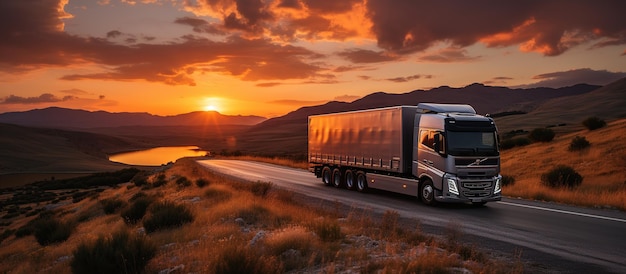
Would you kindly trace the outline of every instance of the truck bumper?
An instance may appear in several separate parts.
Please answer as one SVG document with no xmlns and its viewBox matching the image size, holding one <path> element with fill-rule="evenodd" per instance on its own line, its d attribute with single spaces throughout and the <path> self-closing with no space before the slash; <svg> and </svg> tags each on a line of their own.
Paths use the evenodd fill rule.
<svg viewBox="0 0 626 274">
<path fill-rule="evenodd" d="M 441 191 L 436 191 L 435 199 L 437 202 L 454 203 L 483 203 L 487 202 L 500 201 L 502 197 L 498 194 L 486 197 L 473 197 L 471 198 L 458 196 L 456 195 L 448 195 L 444 196 Z"/>
</svg>

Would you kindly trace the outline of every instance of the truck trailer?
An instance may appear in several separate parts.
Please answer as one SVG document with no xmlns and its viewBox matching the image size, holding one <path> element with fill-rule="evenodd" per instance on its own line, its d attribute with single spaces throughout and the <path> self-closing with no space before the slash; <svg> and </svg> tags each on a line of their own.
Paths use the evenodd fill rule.
<svg viewBox="0 0 626 274">
<path fill-rule="evenodd" d="M 324 184 L 364 192 L 370 189 L 376 189 L 415 196 L 430 205 L 441 202 L 471 203 L 475 205 L 483 205 L 488 202 L 501 200 L 500 158 L 496 125 L 491 117 L 479 115 L 471 105 L 420 103 L 416 106 L 400 106 L 308 116 L 308 154 L 309 168 Z"/>
</svg>

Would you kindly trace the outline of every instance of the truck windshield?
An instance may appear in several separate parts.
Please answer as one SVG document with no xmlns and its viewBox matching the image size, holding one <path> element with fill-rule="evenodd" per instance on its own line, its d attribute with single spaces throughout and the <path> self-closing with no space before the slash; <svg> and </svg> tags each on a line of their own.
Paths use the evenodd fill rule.
<svg viewBox="0 0 626 274">
<path fill-rule="evenodd" d="M 494 156 L 498 155 L 497 145 L 496 141 L 495 132 L 471 132 L 447 131 L 448 154 L 456 156 Z"/>
</svg>

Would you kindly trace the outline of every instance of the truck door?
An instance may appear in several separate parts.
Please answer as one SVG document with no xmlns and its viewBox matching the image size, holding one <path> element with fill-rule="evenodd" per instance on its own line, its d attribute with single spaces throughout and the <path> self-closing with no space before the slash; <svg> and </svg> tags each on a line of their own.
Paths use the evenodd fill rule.
<svg viewBox="0 0 626 274">
<path fill-rule="evenodd" d="M 440 131 L 425 129 L 420 130 L 417 157 L 418 172 L 419 176 L 425 175 L 431 178 L 435 188 L 441 190 L 442 188 L 442 180 L 444 173 L 445 159 L 441 156 L 445 154 L 444 134 Z"/>
</svg>

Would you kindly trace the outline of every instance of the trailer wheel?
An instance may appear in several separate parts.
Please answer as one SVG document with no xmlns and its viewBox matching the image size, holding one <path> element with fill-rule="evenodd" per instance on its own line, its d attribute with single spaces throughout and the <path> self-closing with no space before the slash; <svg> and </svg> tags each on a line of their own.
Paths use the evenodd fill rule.
<svg viewBox="0 0 626 274">
<path fill-rule="evenodd" d="M 331 183 L 331 171 L 330 167 L 326 166 L 324 166 L 322 170 L 322 182 L 326 185 L 330 185 Z"/>
<path fill-rule="evenodd" d="M 357 191 L 362 192 L 366 192 L 368 188 L 367 183 L 366 176 L 365 172 L 359 171 L 358 171 L 356 175 L 356 187 Z"/>
<path fill-rule="evenodd" d="M 342 173 L 340 169 L 339 168 L 335 168 L 333 171 L 332 178 L 332 182 L 333 186 L 338 188 L 342 186 Z"/>
<path fill-rule="evenodd" d="M 423 203 L 427 205 L 434 205 L 436 201 L 435 202 L 434 195 L 434 189 L 432 181 L 429 179 L 425 179 L 421 184 L 420 193 L 420 197 Z"/>
<path fill-rule="evenodd" d="M 345 187 L 350 190 L 354 189 L 355 187 L 355 175 L 353 171 L 349 169 L 345 171 Z"/>
</svg>

